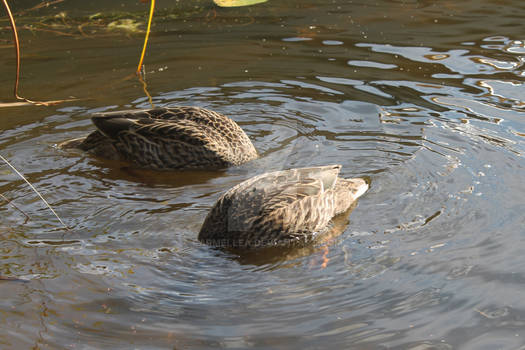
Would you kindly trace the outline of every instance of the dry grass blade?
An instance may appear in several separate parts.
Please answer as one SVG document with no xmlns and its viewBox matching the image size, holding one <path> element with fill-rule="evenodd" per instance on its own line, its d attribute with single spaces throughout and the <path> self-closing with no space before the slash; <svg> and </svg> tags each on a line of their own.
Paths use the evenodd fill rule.
<svg viewBox="0 0 525 350">
<path fill-rule="evenodd" d="M 33 105 L 27 102 L 12 102 L 4 103 L 0 102 L 0 108 L 15 107 L 30 105 Z"/>
<path fill-rule="evenodd" d="M 0 194 L 0 197 L 4 199 L 4 201 L 5 201 L 19 211 L 24 215 L 26 219 L 24 222 L 25 225 L 30 219 L 29 215 L 19 208 L 8 198 L 2 194 Z"/>
<path fill-rule="evenodd" d="M 20 71 L 20 48 L 18 34 L 16 27 L 15 21 L 9 6 L 7 0 L 3 0 L 3 3 L 8 15 L 13 34 L 13 38 L 16 52 L 16 77 L 14 89 L 14 94 L 16 99 L 23 99 L 18 96 L 18 90 Z"/>
<path fill-rule="evenodd" d="M 0 108 L 15 107 L 25 106 L 44 105 L 44 104 L 37 102 L 14 102 L 4 103 L 0 102 Z M 51 105 L 53 105 L 65 102 L 78 101 L 82 99 L 75 98 L 71 98 L 71 99 L 58 100 L 50 101 L 46 101 L 45 104 L 46 106 Z"/>
<path fill-rule="evenodd" d="M 36 10 L 56 4 L 62 2 L 66 1 L 64 0 L 53 0 L 51 1 L 44 1 L 37 5 L 29 9 L 20 11 L 21 12 L 17 12 L 17 15 L 22 15 L 28 12 Z"/>
<path fill-rule="evenodd" d="M 27 183 L 30 187 L 40 198 L 52 212 L 62 225 L 68 230 L 70 229 L 67 226 L 61 219 L 55 211 L 50 205 L 36 189 L 16 168 L 12 165 L 11 165 L 9 161 L 1 155 L 0 154 L 0 159 L 1 159 L 18 175 Z"/>
<path fill-rule="evenodd" d="M 7 0 L 2 0 L 8 15 L 13 35 L 14 44 L 16 53 L 16 76 L 14 90 L 14 95 L 17 100 L 22 100 L 31 104 L 48 106 L 60 103 L 66 100 L 48 101 L 33 101 L 23 97 L 19 96 L 18 92 L 20 72 L 21 68 L 20 55 L 20 46 L 17 29 L 13 15 L 7 2 Z"/>
<path fill-rule="evenodd" d="M 5 276 L 0 275 L 0 281 L 5 281 L 22 282 L 29 282 L 28 280 Z"/>
</svg>

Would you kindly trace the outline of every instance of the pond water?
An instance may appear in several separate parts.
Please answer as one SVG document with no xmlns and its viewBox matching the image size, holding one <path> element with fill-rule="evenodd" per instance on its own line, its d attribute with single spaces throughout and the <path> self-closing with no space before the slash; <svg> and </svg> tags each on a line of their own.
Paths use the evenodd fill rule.
<svg viewBox="0 0 525 350">
<path fill-rule="evenodd" d="M 0 109 L 0 151 L 44 196 L 71 229 L 66 231 L 32 191 L 7 165 L 0 166 L 0 193 L 19 209 L 0 198 L 0 275 L 25 281 L 0 281 L 0 349 L 205 349 L 209 348 L 304 349 L 516 349 L 525 347 L 525 228 L 525 114 L 523 1 L 371 1 L 272 0 L 257 6 L 221 9 L 206 1 L 161 2 L 146 59 L 146 86 L 155 106 L 192 105 L 209 108 L 228 115 L 243 127 L 262 156 L 259 160 L 220 172 L 150 172 L 56 148 L 57 143 L 92 132 L 89 116 L 92 112 L 151 107 L 140 83 L 133 76 L 144 34 L 107 30 L 82 21 L 96 12 L 128 11 L 143 22 L 148 5 L 136 4 L 107 6 L 106 2 L 63 3 L 20 14 L 40 1 L 17 1 L 21 27 L 57 14 L 64 25 L 56 21 L 20 30 L 23 49 L 21 94 L 29 98 L 47 100 L 74 98 L 78 100 L 48 107 L 24 106 Z M 372 186 L 343 224 L 342 233 L 329 244 L 271 256 L 241 256 L 200 244 L 196 236 L 209 209 L 222 192 L 252 175 L 277 169 L 341 163 L 343 176 L 369 176 Z M 9 102 L 15 69 L 7 22 L 2 19 L 0 73 L 2 102 Z"/>
</svg>

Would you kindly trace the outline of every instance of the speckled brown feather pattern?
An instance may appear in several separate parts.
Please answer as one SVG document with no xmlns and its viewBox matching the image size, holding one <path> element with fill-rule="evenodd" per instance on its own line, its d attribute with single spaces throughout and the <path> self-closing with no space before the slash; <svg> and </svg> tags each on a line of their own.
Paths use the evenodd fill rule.
<svg viewBox="0 0 525 350">
<path fill-rule="evenodd" d="M 158 169 L 213 168 L 221 168 L 234 165 L 238 165 L 257 158 L 257 152 L 246 134 L 233 120 L 219 113 L 199 107 L 172 107 L 147 110 L 113 112 L 96 114 L 91 118 L 98 130 L 89 135 L 84 141 L 73 143 L 64 143 L 63 147 L 76 147 L 102 157 L 129 161 L 140 167 Z M 96 139 L 98 143 L 90 142 Z"/>
<path fill-rule="evenodd" d="M 341 165 L 319 167 L 294 169 L 268 173 L 256 176 L 233 187 L 221 196 L 206 218 L 199 233 L 199 240 L 210 245 L 234 247 L 254 247 L 306 242 L 325 229 L 334 216 L 347 210 L 354 201 L 369 188 L 364 179 L 343 179 L 338 177 Z"/>
<path fill-rule="evenodd" d="M 107 137 L 97 130 L 90 134 L 86 137 L 79 138 L 66 141 L 58 145 L 63 148 L 76 148 L 88 151 L 95 156 L 113 160 L 117 160 L 121 158 L 113 143 L 110 142 Z"/>
</svg>

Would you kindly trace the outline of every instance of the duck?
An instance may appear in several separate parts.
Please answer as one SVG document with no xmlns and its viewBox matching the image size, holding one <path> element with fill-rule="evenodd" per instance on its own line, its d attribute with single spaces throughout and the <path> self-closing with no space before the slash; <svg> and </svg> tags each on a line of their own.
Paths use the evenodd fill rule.
<svg viewBox="0 0 525 350">
<path fill-rule="evenodd" d="M 322 166 L 291 169 L 260 174 L 238 184 L 221 195 L 207 215 L 198 234 L 198 241 L 212 246 L 227 248 L 253 248 L 279 246 L 290 246 L 311 242 L 329 228 L 332 218 L 347 211 L 370 187 L 364 178 L 352 178 L 348 179 L 339 177 L 341 165 Z"/>
<path fill-rule="evenodd" d="M 58 145 L 62 149 L 76 148 L 102 158 L 129 162 L 138 167 L 160 170 L 167 169 L 217 169 L 240 165 L 258 157 L 257 151 L 247 135 L 236 122 L 224 115 L 204 108 L 190 106 L 178 106 L 141 110 L 131 110 L 97 113 L 90 118 L 97 129 L 85 137 L 66 141 Z"/>
</svg>

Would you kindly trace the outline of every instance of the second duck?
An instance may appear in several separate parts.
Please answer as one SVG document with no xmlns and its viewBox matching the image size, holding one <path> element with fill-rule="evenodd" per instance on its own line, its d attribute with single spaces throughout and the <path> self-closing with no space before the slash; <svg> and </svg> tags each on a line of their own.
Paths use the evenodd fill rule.
<svg viewBox="0 0 525 350">
<path fill-rule="evenodd" d="M 255 147 L 242 129 L 231 119 L 219 113 L 199 107 L 180 107 L 98 113 L 92 116 L 92 121 L 98 129 L 86 137 L 67 141 L 58 146 L 65 148 L 77 148 L 103 158 L 127 161 L 142 168 L 159 169 L 218 169 L 242 164 L 258 157 Z"/>
</svg>

